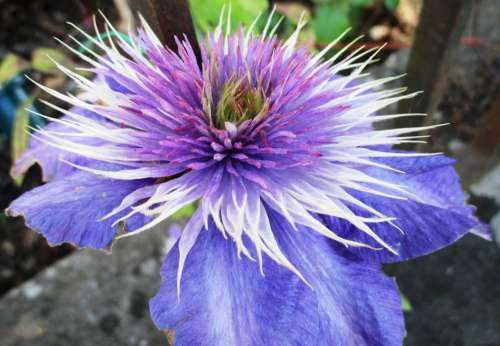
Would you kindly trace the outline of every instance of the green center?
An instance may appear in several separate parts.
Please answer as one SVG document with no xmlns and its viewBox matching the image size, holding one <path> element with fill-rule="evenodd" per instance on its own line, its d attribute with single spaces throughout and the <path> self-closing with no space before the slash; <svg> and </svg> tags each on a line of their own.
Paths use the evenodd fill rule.
<svg viewBox="0 0 500 346">
<path fill-rule="evenodd" d="M 237 125 L 247 120 L 258 118 L 264 116 L 268 108 L 262 91 L 254 88 L 250 85 L 248 81 L 244 79 L 238 80 L 229 80 L 222 88 L 217 106 L 215 121 L 215 126 L 222 129 L 226 121 Z"/>
</svg>

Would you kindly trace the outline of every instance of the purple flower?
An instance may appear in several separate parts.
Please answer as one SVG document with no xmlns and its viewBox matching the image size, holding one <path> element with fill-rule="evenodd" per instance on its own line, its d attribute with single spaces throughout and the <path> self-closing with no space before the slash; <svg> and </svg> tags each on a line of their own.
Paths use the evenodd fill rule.
<svg viewBox="0 0 500 346">
<path fill-rule="evenodd" d="M 327 60 L 321 60 L 335 42 L 316 55 L 295 46 L 303 21 L 285 43 L 276 37 L 269 21 L 261 36 L 254 36 L 252 27 L 232 35 L 222 29 L 225 21 L 202 44 L 202 64 L 200 68 L 188 40 L 178 41 L 178 53 L 164 47 L 144 21 L 129 43 L 116 34 L 116 41 L 87 38 L 103 51 L 99 55 L 72 38 L 86 50 L 86 55 L 68 47 L 90 65 L 97 76 L 92 81 L 60 66 L 80 86 L 84 96 L 65 95 L 40 85 L 42 89 L 73 106 L 69 111 L 47 103 L 66 115 L 36 133 L 33 144 L 13 169 L 20 173 L 36 161 L 42 165 L 48 183 L 21 196 L 6 210 L 11 216 L 23 215 L 28 225 L 43 234 L 51 244 L 70 242 L 82 247 L 107 248 L 116 239 L 137 234 L 163 222 L 181 208 L 198 200 L 199 206 L 163 263 L 161 291 L 150 302 L 151 315 L 158 328 L 175 330 L 177 344 L 240 345 L 401 345 L 405 333 L 400 296 L 394 280 L 382 274 L 381 264 L 415 258 L 446 246 L 470 231 L 485 232 L 485 227 L 473 216 L 473 208 L 467 205 L 451 160 L 439 154 L 423 154 L 392 150 L 391 145 L 421 140 L 419 132 L 433 127 L 375 130 L 373 123 L 412 114 L 376 115 L 385 106 L 414 95 L 404 95 L 402 90 L 373 91 L 394 77 L 364 82 L 363 69 L 373 60 L 377 50 L 356 50 L 338 61 L 344 51 Z"/>
</svg>

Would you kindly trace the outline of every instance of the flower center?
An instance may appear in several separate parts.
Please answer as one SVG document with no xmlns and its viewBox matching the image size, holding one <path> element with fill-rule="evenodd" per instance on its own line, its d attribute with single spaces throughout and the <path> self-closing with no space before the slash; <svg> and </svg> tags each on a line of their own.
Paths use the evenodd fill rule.
<svg viewBox="0 0 500 346">
<path fill-rule="evenodd" d="M 217 105 L 216 117 L 214 120 L 215 126 L 220 129 L 224 128 L 226 122 L 230 122 L 237 125 L 247 120 L 263 118 L 267 114 L 268 106 L 262 91 L 252 87 L 246 79 L 235 80 L 231 78 L 222 88 Z"/>
</svg>

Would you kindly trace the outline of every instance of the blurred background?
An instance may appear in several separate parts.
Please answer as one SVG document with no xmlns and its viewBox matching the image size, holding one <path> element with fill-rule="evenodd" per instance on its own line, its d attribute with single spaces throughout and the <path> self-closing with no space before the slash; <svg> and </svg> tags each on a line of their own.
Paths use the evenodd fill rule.
<svg viewBox="0 0 500 346">
<path fill-rule="evenodd" d="M 223 4 L 231 3 L 233 28 L 250 24 L 259 13 L 269 13 L 273 6 L 284 19 L 277 34 L 284 39 L 289 36 L 303 13 L 308 22 L 298 42 L 312 50 L 319 50 L 350 27 L 348 35 L 333 48 L 331 55 L 345 48 L 346 54 L 362 46 L 369 48 L 386 43 L 379 55 L 379 60 L 368 69 L 374 79 L 407 73 L 406 77 L 389 86 L 408 86 L 410 91 L 425 90 L 424 94 L 408 102 L 393 107 L 385 112 L 429 112 L 428 118 L 401 121 L 387 126 L 413 126 L 437 123 L 451 124 L 433 131 L 428 143 L 411 149 L 443 152 L 457 159 L 456 167 L 481 220 L 492 225 L 497 240 L 500 235 L 500 0 L 297 0 L 279 1 L 257 0 L 188 0 L 196 32 L 200 36 L 215 27 Z M 91 251 L 78 251 L 69 245 L 50 248 L 42 237 L 26 228 L 20 219 L 7 218 L 2 212 L 0 216 L 0 340 L 2 345 L 162 345 L 166 341 L 149 319 L 147 303 L 158 287 L 161 258 L 172 242 L 162 231 L 119 242 L 112 255 Z M 10 166 L 29 144 L 28 126 L 45 126 L 45 120 L 29 113 L 26 108 L 56 117 L 60 116 L 38 102 L 39 91 L 26 79 L 25 75 L 58 90 L 72 92 L 77 86 L 60 73 L 46 55 L 72 68 L 81 63 L 52 38 L 56 36 L 69 44 L 68 34 L 86 39 L 65 23 L 69 21 L 92 32 L 92 16 L 101 9 L 119 30 L 125 30 L 138 2 L 122 0 L 0 0 L 0 211 L 21 193 L 41 184 L 41 171 L 36 165 L 22 177 L 14 179 L 9 175 Z M 389 275 L 395 276 L 403 294 L 407 331 L 406 345 L 500 345 L 500 251 L 498 242 L 486 242 L 474 236 L 467 236 L 453 246 L 430 256 L 385 268 Z M 177 222 L 182 223 L 190 211 L 177 216 Z M 364 36 L 349 47 L 348 43 L 360 35 Z M 259 21 L 256 30 L 262 29 L 266 21 Z"/>
</svg>

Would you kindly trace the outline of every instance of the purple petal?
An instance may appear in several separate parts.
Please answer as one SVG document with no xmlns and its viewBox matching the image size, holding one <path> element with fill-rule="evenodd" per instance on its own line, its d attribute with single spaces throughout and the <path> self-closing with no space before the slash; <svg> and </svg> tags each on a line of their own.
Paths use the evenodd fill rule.
<svg viewBox="0 0 500 346">
<path fill-rule="evenodd" d="M 113 91 L 125 94 L 127 94 L 131 93 L 131 91 L 117 81 L 116 80 L 115 78 L 109 77 L 104 77 L 105 81 Z"/>
<path fill-rule="evenodd" d="M 70 176 L 53 181 L 27 192 L 12 202 L 6 212 L 9 216 L 23 216 L 28 227 L 43 234 L 51 245 L 67 242 L 80 246 L 100 249 L 108 247 L 117 233 L 118 226 L 112 227 L 114 221 L 130 210 L 127 210 L 101 222 L 100 219 L 114 208 L 118 206 L 126 195 L 150 182 L 148 181 L 124 181 L 107 179 L 85 172 L 76 172 Z M 142 215 L 136 215 L 127 221 L 127 228 L 134 229 L 144 224 L 146 220 Z"/>
<path fill-rule="evenodd" d="M 329 241 L 307 229 L 292 230 L 282 217 L 270 212 L 273 216 L 271 222 L 283 250 L 315 289 L 306 286 L 298 277 L 268 258 L 264 258 L 264 278 L 259 272 L 258 264 L 246 258 L 238 259 L 236 248 L 232 241 L 226 240 L 214 226 L 210 225 L 208 231 L 202 231 L 188 257 L 184 268 L 179 303 L 175 286 L 179 256 L 177 244 L 167 256 L 162 269 L 163 282 L 159 292 L 150 302 L 152 317 L 157 326 L 162 329 L 175 329 L 176 344 L 245 345 L 401 345 L 404 332 L 399 293 L 393 280 L 384 276 L 377 266 L 362 265 L 339 256 L 332 248 Z"/>
<path fill-rule="evenodd" d="M 465 196 L 460 185 L 459 178 L 453 168 L 453 160 L 443 156 L 430 156 L 432 157 L 396 158 L 380 160 L 382 162 L 407 174 L 394 173 L 380 168 L 371 168 L 364 171 L 370 175 L 397 184 L 403 185 L 413 194 L 419 197 L 420 201 L 387 199 L 368 194 L 350 191 L 352 195 L 387 216 L 397 218 L 394 222 L 402 231 L 387 223 L 372 224 L 370 228 L 400 254 L 397 256 L 384 249 L 378 251 L 362 248 L 349 248 L 342 251 L 370 260 L 386 263 L 406 260 L 427 254 L 438 250 L 456 241 L 468 232 L 474 230 L 484 232 L 485 227 L 474 215 L 474 208 L 465 203 Z M 363 242 L 379 248 L 375 242 L 363 233 L 355 230 L 354 226 L 336 218 L 324 217 L 323 219 L 330 228 L 336 230 L 340 236 L 347 236 L 351 239 Z M 364 214 L 359 210 L 352 209 L 359 214 Z"/>
<path fill-rule="evenodd" d="M 91 164 L 93 160 L 81 156 L 70 152 L 55 148 L 32 137 L 28 148 L 15 163 L 11 170 L 11 175 L 15 177 L 22 175 L 32 166 L 36 163 L 39 164 L 42 170 L 42 178 L 44 182 L 53 180 L 63 178 L 75 172 L 76 168 L 61 161 L 61 159 L 72 162 L 76 164 L 86 166 Z M 52 122 L 45 127 L 46 130 L 57 132 L 75 132 L 71 129 L 60 123 Z M 91 118 L 95 118 L 99 116 L 90 111 L 75 107 L 71 111 Z M 90 144 L 98 146 L 102 144 L 102 141 L 94 140 L 88 138 L 80 141 L 82 143 Z"/>
</svg>

